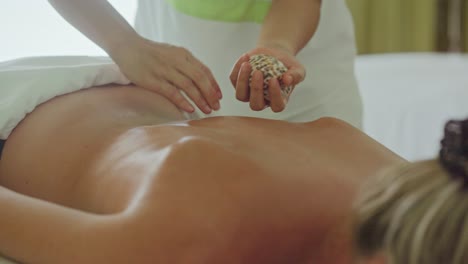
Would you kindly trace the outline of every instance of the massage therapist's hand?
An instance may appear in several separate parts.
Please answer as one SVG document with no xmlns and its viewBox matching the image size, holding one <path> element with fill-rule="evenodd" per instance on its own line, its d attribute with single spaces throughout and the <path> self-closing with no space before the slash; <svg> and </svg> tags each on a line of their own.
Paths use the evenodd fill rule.
<svg viewBox="0 0 468 264">
<path fill-rule="evenodd" d="M 233 67 L 230 77 L 231 82 L 236 91 L 236 98 L 243 102 L 249 102 L 251 110 L 260 111 L 270 106 L 273 112 L 280 112 L 284 110 L 289 99 L 289 97 L 295 86 L 304 80 L 306 73 L 304 66 L 297 60 L 293 53 L 282 47 L 270 45 L 272 46 L 260 46 L 248 52 L 239 58 Z M 279 82 L 275 77 L 270 80 L 269 87 L 270 101 L 265 100 L 263 93 L 263 83 L 264 79 L 262 74 L 259 70 L 254 72 L 249 87 L 249 79 L 252 68 L 249 62 L 249 57 L 256 54 L 264 54 L 272 56 L 281 61 L 289 70 L 282 75 L 282 79 L 285 86 L 292 86 L 290 93 L 282 94 Z"/>
<path fill-rule="evenodd" d="M 213 110 L 218 110 L 220 107 L 219 101 L 222 96 L 221 91 L 210 70 L 196 58 L 187 50 L 183 48 L 155 42 L 148 40 L 138 36 L 126 40 L 120 43 L 108 51 L 110 55 L 120 68 L 123 73 L 135 84 L 142 87 L 156 92 L 162 95 L 168 99 L 181 109 L 187 112 L 193 112 L 195 107 L 182 95 L 182 91 L 191 99 L 202 112 L 209 114 Z"/>
</svg>

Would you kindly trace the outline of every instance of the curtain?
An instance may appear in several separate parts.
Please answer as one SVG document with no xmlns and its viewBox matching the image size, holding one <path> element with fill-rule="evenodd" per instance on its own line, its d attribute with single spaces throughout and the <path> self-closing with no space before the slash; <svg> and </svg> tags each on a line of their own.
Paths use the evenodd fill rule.
<svg viewBox="0 0 468 264">
<path fill-rule="evenodd" d="M 349 7 L 354 19 L 358 50 L 360 54 L 371 53 L 404 52 L 417 51 L 432 51 L 437 49 L 437 0 L 347 0 Z"/>
<path fill-rule="evenodd" d="M 463 8 L 462 17 L 462 26 L 463 44 L 463 50 L 464 52 L 468 52 L 468 0 L 463 0 L 462 4 Z"/>
</svg>

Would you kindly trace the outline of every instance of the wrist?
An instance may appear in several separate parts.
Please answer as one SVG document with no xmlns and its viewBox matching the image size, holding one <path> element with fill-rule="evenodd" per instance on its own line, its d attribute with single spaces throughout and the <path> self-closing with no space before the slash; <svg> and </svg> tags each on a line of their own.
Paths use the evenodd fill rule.
<svg viewBox="0 0 468 264">
<path fill-rule="evenodd" d="M 290 44 L 286 42 L 276 41 L 259 41 L 257 44 L 257 48 L 266 48 L 279 50 L 288 54 L 288 55 L 295 56 L 297 52 L 295 48 Z"/>
<path fill-rule="evenodd" d="M 126 31 L 123 33 L 115 34 L 114 33 L 115 37 L 109 37 L 108 41 L 105 42 L 102 48 L 108 53 L 111 58 L 121 51 L 123 47 L 125 49 L 132 46 L 136 44 L 134 43 L 138 41 L 143 37 L 139 36 L 133 29 L 131 30 Z"/>
</svg>

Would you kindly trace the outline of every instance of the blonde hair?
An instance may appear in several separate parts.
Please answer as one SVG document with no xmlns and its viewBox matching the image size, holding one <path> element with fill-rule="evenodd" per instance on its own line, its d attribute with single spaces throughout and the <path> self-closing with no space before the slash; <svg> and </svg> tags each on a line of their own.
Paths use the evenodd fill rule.
<svg viewBox="0 0 468 264">
<path fill-rule="evenodd" d="M 444 168 L 438 160 L 429 160 L 413 163 L 408 163 L 388 170 L 374 178 L 365 185 L 360 196 L 355 204 L 354 235 L 356 250 L 360 256 L 369 257 L 382 251 L 388 258 L 388 262 L 394 264 L 468 264 L 468 187 L 462 178 L 455 178 Z"/>
</svg>

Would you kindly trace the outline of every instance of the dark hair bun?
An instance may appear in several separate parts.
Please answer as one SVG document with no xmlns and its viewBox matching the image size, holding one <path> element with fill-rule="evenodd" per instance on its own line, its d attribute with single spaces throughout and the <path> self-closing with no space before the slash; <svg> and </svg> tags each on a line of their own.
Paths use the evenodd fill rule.
<svg viewBox="0 0 468 264">
<path fill-rule="evenodd" d="M 441 149 L 439 155 L 440 162 L 447 171 L 456 179 L 460 179 L 464 181 L 464 186 L 468 188 L 468 119 L 463 120 L 451 120 L 446 123 L 444 133 L 444 137 L 441 142 Z"/>
</svg>

